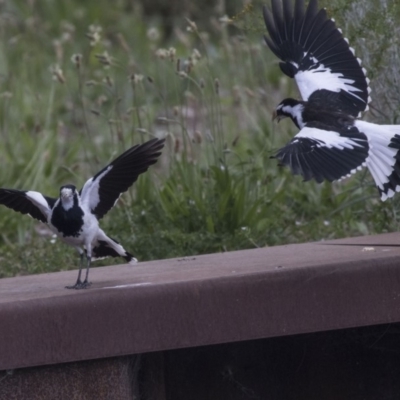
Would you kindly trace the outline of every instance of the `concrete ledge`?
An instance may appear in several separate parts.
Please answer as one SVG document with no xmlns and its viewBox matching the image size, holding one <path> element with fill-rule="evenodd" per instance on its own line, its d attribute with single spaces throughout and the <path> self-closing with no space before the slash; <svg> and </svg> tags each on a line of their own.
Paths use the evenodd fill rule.
<svg viewBox="0 0 400 400">
<path fill-rule="evenodd" d="M 328 242 L 284 246 L 142 263 L 137 266 L 122 265 L 110 267 L 94 268 L 91 272 L 92 286 L 89 290 L 73 291 L 64 289 L 65 284 L 71 284 L 76 279 L 76 271 L 4 279 L 0 280 L 0 370 L 136 354 L 149 352 L 296 334 L 396 322 L 400 322 L 400 246 L 400 235 L 396 233 Z M 363 251 L 363 246 L 373 246 L 374 250 Z"/>
</svg>

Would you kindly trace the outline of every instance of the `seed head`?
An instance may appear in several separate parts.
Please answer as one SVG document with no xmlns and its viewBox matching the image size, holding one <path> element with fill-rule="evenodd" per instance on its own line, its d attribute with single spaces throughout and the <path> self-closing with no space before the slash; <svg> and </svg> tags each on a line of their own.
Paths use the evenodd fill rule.
<svg viewBox="0 0 400 400">
<path fill-rule="evenodd" d="M 171 62 L 173 62 L 175 60 L 176 50 L 175 48 L 171 47 L 170 47 L 168 51 L 168 56 Z"/>
<path fill-rule="evenodd" d="M 86 33 L 86 38 L 87 36 L 90 40 L 90 45 L 93 46 L 94 46 L 99 43 L 101 39 L 101 35 L 102 29 L 100 26 L 96 25 L 91 25 L 90 24 L 88 33 Z"/>
<path fill-rule="evenodd" d="M 195 22 L 190 20 L 191 19 L 186 18 L 187 22 L 188 22 L 187 31 L 189 32 L 193 32 L 197 33 L 198 31 L 198 30 L 197 26 Z"/>
<path fill-rule="evenodd" d="M 156 57 L 158 57 L 160 59 L 166 59 L 168 56 L 168 50 L 162 48 L 158 48 L 160 49 L 157 49 L 155 53 Z"/>
<path fill-rule="evenodd" d="M 82 56 L 81 54 L 80 54 L 73 54 L 71 58 L 71 60 L 79 70 L 80 66 L 81 68 Z"/>
<path fill-rule="evenodd" d="M 160 37 L 160 33 L 158 29 L 155 27 L 151 27 L 153 28 L 148 29 L 147 34 L 148 39 L 152 41 L 158 41 Z"/>
<path fill-rule="evenodd" d="M 72 34 L 69 32 L 63 32 L 60 39 L 60 42 L 64 43 L 71 42 L 72 38 Z"/>
<path fill-rule="evenodd" d="M 107 96 L 103 95 L 100 95 L 96 101 L 97 104 L 100 108 L 105 102 L 109 101 L 108 100 Z"/>
<path fill-rule="evenodd" d="M 191 55 L 192 59 L 197 61 L 201 59 L 201 54 L 196 48 L 194 49 L 193 50 Z"/>
<path fill-rule="evenodd" d="M 106 50 L 101 54 L 96 54 L 95 56 L 104 67 L 104 68 L 108 69 L 113 63 L 113 61 L 111 57 Z"/>
<path fill-rule="evenodd" d="M 233 20 L 226 15 L 222 16 L 224 17 L 219 18 L 219 22 L 220 22 L 224 25 L 226 25 L 233 22 Z"/>
<path fill-rule="evenodd" d="M 143 81 L 144 77 L 143 75 L 139 74 L 131 74 L 129 78 L 131 82 L 131 83 L 136 84 Z"/>
<path fill-rule="evenodd" d="M 188 75 L 187 74 L 185 71 L 181 71 L 177 72 L 179 77 L 183 79 L 187 78 Z"/>
<path fill-rule="evenodd" d="M 188 60 L 186 60 L 184 64 L 185 66 L 186 72 L 189 74 L 192 70 L 194 66 L 194 65 L 193 61 L 191 57 L 189 57 Z"/>
<path fill-rule="evenodd" d="M 55 64 L 50 67 L 50 71 L 52 75 L 52 79 L 59 82 L 60 83 L 65 83 L 65 77 L 64 77 L 62 69 L 60 68 L 58 64 Z"/>
</svg>

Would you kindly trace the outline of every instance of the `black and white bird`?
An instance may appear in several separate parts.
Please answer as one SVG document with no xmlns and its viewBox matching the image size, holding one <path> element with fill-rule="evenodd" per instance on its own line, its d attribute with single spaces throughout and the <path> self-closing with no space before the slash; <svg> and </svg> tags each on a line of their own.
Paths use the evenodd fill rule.
<svg viewBox="0 0 400 400">
<path fill-rule="evenodd" d="M 122 257 L 129 263 L 137 263 L 136 259 L 115 240 L 107 236 L 99 226 L 99 221 L 116 203 L 122 193 L 126 191 L 137 179 L 139 175 L 145 172 L 151 165 L 156 163 L 164 144 L 165 139 L 153 139 L 141 145 L 136 145 L 126 151 L 86 182 L 79 192 L 74 185 L 61 186 L 59 198 L 52 198 L 35 191 L 23 191 L 12 189 L 0 188 L 0 203 L 16 211 L 30 216 L 46 224 L 61 240 L 77 249 L 80 255 L 80 263 L 78 277 L 75 285 L 66 288 L 80 289 L 88 287 L 90 283 L 88 279 L 89 270 L 92 260 L 107 257 Z M 86 275 L 84 281 L 81 280 L 81 271 L 86 256 Z"/>
<path fill-rule="evenodd" d="M 304 0 L 295 0 L 293 8 L 292 0 L 271 0 L 271 9 L 264 7 L 264 19 L 269 35 L 265 40 L 272 52 L 281 60 L 280 65 L 282 72 L 296 81 L 302 100 L 284 99 L 277 107 L 273 116 L 279 120 L 288 116 L 301 131 L 285 146 L 278 150 L 274 157 L 278 159 L 281 165 L 289 166 L 293 174 L 300 174 L 306 180 L 314 179 L 319 183 L 324 180 L 333 181 L 347 177 L 364 167 L 368 168 L 379 191 L 382 200 L 392 197 L 400 188 L 400 125 L 378 125 L 357 119 L 368 109 L 370 98 L 369 81 L 359 59 L 355 57 L 354 52 L 335 24 L 334 20 L 328 18 L 325 9 L 318 9 L 317 0 L 310 0 L 308 6 L 304 6 Z"/>
</svg>

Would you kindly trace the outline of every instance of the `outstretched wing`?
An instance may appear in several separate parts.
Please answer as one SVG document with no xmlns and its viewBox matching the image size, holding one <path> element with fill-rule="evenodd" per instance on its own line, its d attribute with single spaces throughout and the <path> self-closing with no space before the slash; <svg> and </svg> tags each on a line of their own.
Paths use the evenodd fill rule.
<svg viewBox="0 0 400 400">
<path fill-rule="evenodd" d="M 85 183 L 80 193 L 83 204 L 87 205 L 93 214 L 100 219 L 113 207 L 120 196 L 125 191 L 137 180 L 138 176 L 146 171 L 150 165 L 155 164 L 159 156 L 164 145 L 165 139 L 153 139 L 143 144 L 134 146 L 122 154 Z"/>
<path fill-rule="evenodd" d="M 361 61 L 354 56 L 354 51 L 335 24 L 333 20 L 329 19 L 325 9 L 318 10 L 317 0 L 311 0 L 305 9 L 304 0 L 295 0 L 294 11 L 290 0 L 271 0 L 271 11 L 264 7 L 263 11 L 265 23 L 270 37 L 264 37 L 267 44 L 273 53 L 281 60 L 280 67 L 283 72 L 290 77 L 295 79 L 302 97 L 305 101 L 322 103 L 329 107 L 339 109 L 355 117 L 368 108 L 370 88 L 365 69 L 361 67 Z"/>
<path fill-rule="evenodd" d="M 274 157 L 278 159 L 281 165 L 285 165 L 290 167 L 293 174 L 301 174 L 306 182 L 307 181 L 314 178 L 319 184 L 322 180 L 335 181 L 350 175 L 365 166 L 369 150 L 368 140 L 365 134 L 361 133 L 357 128 L 346 129 L 337 132 L 314 127 L 307 126 L 300 131 L 286 146 L 278 150 Z"/>
<path fill-rule="evenodd" d="M 36 219 L 47 224 L 48 216 L 56 201 L 56 199 L 45 196 L 38 192 L 32 191 L 21 191 L 12 189 L 0 188 L 0 203 L 13 210 L 23 214 L 27 214 Z"/>
</svg>

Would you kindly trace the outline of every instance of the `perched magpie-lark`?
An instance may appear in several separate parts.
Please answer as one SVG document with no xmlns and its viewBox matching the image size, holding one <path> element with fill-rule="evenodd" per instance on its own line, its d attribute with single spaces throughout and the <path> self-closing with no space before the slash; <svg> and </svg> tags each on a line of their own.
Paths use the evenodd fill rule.
<svg viewBox="0 0 400 400">
<path fill-rule="evenodd" d="M 115 240 L 107 236 L 99 226 L 99 221 L 116 203 L 122 193 L 126 191 L 137 179 L 139 175 L 145 172 L 151 165 L 156 163 L 164 144 L 165 139 L 153 139 L 141 145 L 136 145 L 126 151 L 86 182 L 79 192 L 74 185 L 65 185 L 60 188 L 60 195 L 58 199 L 45 196 L 38 192 L 0 188 L 0 203 L 22 214 L 27 214 L 40 221 L 47 224 L 50 228 L 61 240 L 77 249 L 80 255 L 80 264 L 78 276 L 75 285 L 65 287 L 71 289 L 81 289 L 89 286 L 88 276 L 91 261 L 109 256 L 114 257 L 122 257 L 130 264 L 138 261 Z M 85 256 L 87 261 L 85 281 L 81 281 L 82 268 Z"/>
<path fill-rule="evenodd" d="M 355 57 L 354 52 L 335 24 L 334 20 L 328 18 L 325 9 L 318 9 L 317 0 L 311 0 L 306 8 L 303 0 L 295 0 L 293 8 L 291 0 L 271 0 L 271 10 L 264 6 L 264 19 L 269 35 L 265 40 L 272 52 L 282 61 L 279 65 L 283 73 L 296 80 L 302 100 L 286 98 L 277 106 L 273 117 L 279 120 L 288 116 L 301 131 L 284 147 L 278 150 L 274 157 L 278 159 L 281 165 L 289 166 L 293 174 L 300 174 L 306 181 L 314 178 L 318 182 L 339 180 L 352 174 L 366 166 L 372 175 L 382 200 L 392 197 L 400 188 L 400 125 L 378 125 L 360 120 L 361 113 L 367 110 L 370 99 L 369 81 L 359 59 Z"/>
</svg>

